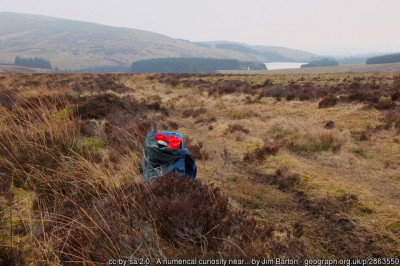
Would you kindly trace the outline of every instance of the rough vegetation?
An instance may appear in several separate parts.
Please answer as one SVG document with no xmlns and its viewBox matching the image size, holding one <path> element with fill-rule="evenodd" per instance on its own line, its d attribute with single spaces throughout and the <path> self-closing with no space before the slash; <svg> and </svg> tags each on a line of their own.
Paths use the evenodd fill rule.
<svg viewBox="0 0 400 266">
<path fill-rule="evenodd" d="M 353 74 L 241 76 L 229 75 L 118 75 L 110 74 L 54 75 L 8 74 L 0 75 L 0 265 L 92 265 L 107 264 L 111 258 L 129 259 L 142 258 L 156 259 L 211 258 L 241 259 L 262 258 L 345 258 L 397 257 L 400 252 L 400 177 L 398 152 L 400 143 L 400 76 L 386 73 L 368 74 Z M 194 182 L 183 176 L 170 173 L 153 183 L 141 183 L 141 160 L 144 137 L 151 129 L 177 131 L 184 135 L 184 144 L 197 159 L 198 176 Z"/>
</svg>

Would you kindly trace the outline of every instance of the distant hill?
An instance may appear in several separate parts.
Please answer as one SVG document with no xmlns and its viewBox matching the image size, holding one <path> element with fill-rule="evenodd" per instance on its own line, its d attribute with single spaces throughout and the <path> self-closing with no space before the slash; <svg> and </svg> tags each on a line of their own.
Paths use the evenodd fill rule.
<svg viewBox="0 0 400 266">
<path fill-rule="evenodd" d="M 348 65 L 361 64 L 365 64 L 367 57 L 349 56 L 348 57 L 344 57 L 336 58 L 337 62 L 338 60 L 339 65 Z"/>
<path fill-rule="evenodd" d="M 288 48 L 284 47 L 259 45 L 252 46 L 247 44 L 235 42 L 227 41 L 209 41 L 205 42 L 200 42 L 197 44 L 203 45 L 207 45 L 211 47 L 220 48 L 237 51 L 256 56 L 266 62 L 279 61 L 283 61 L 302 62 L 309 61 L 313 59 L 318 57 L 317 55 L 307 52 L 295 49 Z"/>
<path fill-rule="evenodd" d="M 135 29 L 112 27 L 91 23 L 34 15 L 0 12 L 0 44 L 1 63 L 13 63 L 16 56 L 31 58 L 37 57 L 49 59 L 53 66 L 61 70 L 110 71 L 119 71 L 129 68 L 133 61 L 156 58 L 179 57 L 201 57 L 227 59 L 234 59 L 242 61 L 270 61 L 273 57 L 288 58 L 295 60 L 311 59 L 314 55 L 300 51 L 281 47 L 277 48 L 265 46 L 249 46 L 245 44 L 239 44 L 245 47 L 250 47 L 249 50 L 232 49 L 232 47 L 217 47 L 203 43 L 192 43 L 187 40 L 175 39 L 161 34 Z"/>
<path fill-rule="evenodd" d="M 367 59 L 366 64 L 381 64 L 392 63 L 396 63 L 400 62 L 400 53 L 396 53 L 398 54 L 391 54 L 379 56 L 373 57 Z"/>
</svg>

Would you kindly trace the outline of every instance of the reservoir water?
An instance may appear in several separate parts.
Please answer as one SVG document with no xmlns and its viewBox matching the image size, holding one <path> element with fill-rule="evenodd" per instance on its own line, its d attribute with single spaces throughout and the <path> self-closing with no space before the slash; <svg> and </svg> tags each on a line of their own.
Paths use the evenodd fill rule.
<svg viewBox="0 0 400 266">
<path fill-rule="evenodd" d="M 304 64 L 308 64 L 307 63 L 291 62 L 271 62 L 267 63 L 264 63 L 266 66 L 268 70 L 282 69 L 299 68 Z"/>
</svg>

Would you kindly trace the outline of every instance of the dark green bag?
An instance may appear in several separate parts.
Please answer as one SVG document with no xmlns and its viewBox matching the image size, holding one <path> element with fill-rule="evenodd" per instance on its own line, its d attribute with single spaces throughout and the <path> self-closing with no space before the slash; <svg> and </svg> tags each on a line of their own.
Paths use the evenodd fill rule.
<svg viewBox="0 0 400 266">
<path fill-rule="evenodd" d="M 186 175 L 193 180 L 196 176 L 197 168 L 195 164 L 195 159 L 189 152 L 187 148 L 183 148 L 183 138 L 180 133 L 166 132 L 150 131 L 146 137 L 144 145 L 144 154 L 142 162 L 143 178 L 143 182 L 156 180 L 160 176 L 172 172 L 180 173 Z M 155 135 L 161 133 L 168 135 L 168 136 L 174 134 L 182 139 L 182 149 L 173 149 L 161 146 L 156 142 Z"/>
</svg>

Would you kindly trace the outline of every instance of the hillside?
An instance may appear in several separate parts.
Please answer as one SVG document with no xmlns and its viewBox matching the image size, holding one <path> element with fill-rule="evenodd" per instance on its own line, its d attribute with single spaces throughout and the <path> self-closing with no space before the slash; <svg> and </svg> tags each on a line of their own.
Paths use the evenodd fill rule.
<svg viewBox="0 0 400 266">
<path fill-rule="evenodd" d="M 210 41 L 206 42 L 201 42 L 197 44 L 209 45 L 210 47 L 223 48 L 228 50 L 239 51 L 256 56 L 266 62 L 279 61 L 289 61 L 300 62 L 309 61 L 312 59 L 317 57 L 317 55 L 307 52 L 295 49 L 288 48 L 284 47 L 259 45 L 252 46 L 247 44 L 235 42 L 227 41 Z"/>
<path fill-rule="evenodd" d="M 379 56 L 373 57 L 367 59 L 366 64 L 380 64 L 395 63 L 399 63 L 400 61 L 400 53 L 396 53 L 398 54 L 391 54 Z"/>
<path fill-rule="evenodd" d="M 321 59 L 312 61 L 307 64 L 305 64 L 301 65 L 301 68 L 320 67 L 327 67 L 338 66 L 339 64 L 336 60 L 332 59 L 324 58 L 326 59 Z"/>
<path fill-rule="evenodd" d="M 299 62 L 307 61 L 315 57 L 317 57 L 317 55 L 307 52 L 300 50 L 283 47 L 275 46 L 270 46 L 256 45 L 258 46 L 253 46 L 253 48 L 259 51 L 264 52 L 266 51 L 271 52 L 278 53 L 281 55 L 294 61 L 301 61 Z"/>
<path fill-rule="evenodd" d="M 235 51 L 231 49 L 217 49 L 204 45 L 200 45 L 183 40 L 174 39 L 161 34 L 135 29 L 113 27 L 91 23 L 42 16 L 1 12 L 0 17 L 0 54 L 2 55 L 0 63 L 13 63 L 16 56 L 31 57 L 40 57 L 51 61 L 52 65 L 62 69 L 74 70 L 83 69 L 89 71 L 93 71 L 101 69 L 121 69 L 128 68 L 133 61 L 144 59 L 171 57 L 197 57 L 226 58 L 247 61 L 269 60 L 267 57 L 244 51 Z M 283 57 L 288 55 L 282 52 Z"/>
</svg>

